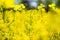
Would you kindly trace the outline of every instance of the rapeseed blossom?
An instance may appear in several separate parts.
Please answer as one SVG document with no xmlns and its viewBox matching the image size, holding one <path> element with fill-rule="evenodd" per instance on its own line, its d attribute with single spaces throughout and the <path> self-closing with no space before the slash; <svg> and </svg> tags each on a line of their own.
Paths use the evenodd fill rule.
<svg viewBox="0 0 60 40">
<path fill-rule="evenodd" d="M 41 3 L 38 7 L 38 9 L 43 9 L 41 8 L 46 7 L 42 4 Z"/>
<path fill-rule="evenodd" d="M 25 8 L 24 4 L 19 4 L 21 5 L 15 5 L 14 10 L 20 10 L 20 11 L 24 9 L 25 9 Z"/>
<path fill-rule="evenodd" d="M 55 4 L 51 4 L 51 5 L 49 5 L 50 8 L 55 9 L 56 8 L 56 10 L 53 10 L 53 13 L 52 12 L 51 10 L 47 12 L 45 12 L 44 5 L 43 4 L 41 4 L 38 6 L 38 10 L 35 9 L 32 9 L 32 10 L 26 10 L 24 4 L 20 4 L 20 5 L 14 5 L 12 10 L 5 10 L 5 12 L 2 11 L 0 11 L 0 40 L 55 40 L 56 39 L 56 40 L 59 40 L 60 38 L 59 38 L 60 37 L 60 19 L 59 18 L 60 18 L 60 9 L 59 8 L 55 7 Z M 9 6 L 12 6 L 12 5 L 9 5 Z M 4 16 L 4 19 L 3 19 L 3 16 Z M 3 15 L 4 13 L 5 15 Z M 8 5 L 8 4 L 5 4 Z M 54 12 L 54 11 L 56 11 Z M 55 12 L 57 12 L 55 13 Z M 58 13 L 56 14 L 56 13 Z M 8 3 L 8 2 L 7 2 Z M 10 8 L 10 7 L 9 7 Z M 54 14 L 53 14 L 54 13 Z"/>
<path fill-rule="evenodd" d="M 50 8 L 55 9 L 55 7 L 56 5 L 52 3 L 52 4 L 49 5 Z"/>
</svg>

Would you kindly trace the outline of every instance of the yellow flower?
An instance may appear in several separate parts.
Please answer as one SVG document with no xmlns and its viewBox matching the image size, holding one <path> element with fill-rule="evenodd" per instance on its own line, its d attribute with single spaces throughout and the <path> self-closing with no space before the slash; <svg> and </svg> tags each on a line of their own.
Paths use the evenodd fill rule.
<svg viewBox="0 0 60 40">
<path fill-rule="evenodd" d="M 3 5 L 3 0 L 0 0 L 0 6 Z"/>
<path fill-rule="evenodd" d="M 3 5 L 7 8 L 13 7 L 14 3 L 14 0 L 4 0 L 5 5 Z"/>
<path fill-rule="evenodd" d="M 15 5 L 14 8 L 14 10 L 17 10 L 15 11 L 19 10 L 20 6 L 21 5 Z"/>
<path fill-rule="evenodd" d="M 19 10 L 20 10 L 20 11 L 24 9 L 26 7 L 22 4 L 18 5 L 15 5 L 14 10 L 17 10 L 15 11 Z"/>
<path fill-rule="evenodd" d="M 55 9 L 55 4 L 51 3 L 53 4 L 48 5 L 50 8 Z"/>
<path fill-rule="evenodd" d="M 15 40 L 22 40 L 22 36 L 21 38 L 20 36 L 15 34 L 13 38 Z"/>
<path fill-rule="evenodd" d="M 43 9 L 41 8 L 46 7 L 42 4 L 41 3 L 38 7 L 38 9 Z"/>
<path fill-rule="evenodd" d="M 25 8 L 24 4 L 20 4 L 21 8 Z"/>
</svg>

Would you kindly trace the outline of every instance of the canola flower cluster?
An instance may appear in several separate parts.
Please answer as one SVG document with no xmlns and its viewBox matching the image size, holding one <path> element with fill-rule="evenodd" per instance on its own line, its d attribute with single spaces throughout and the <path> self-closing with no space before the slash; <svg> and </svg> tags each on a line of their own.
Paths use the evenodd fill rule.
<svg viewBox="0 0 60 40">
<path fill-rule="evenodd" d="M 45 5 L 41 4 L 38 6 L 38 10 L 34 9 L 29 10 L 25 10 L 25 7 L 22 3 L 21 5 L 17 5 L 12 8 L 16 11 L 10 10 L 0 11 L 0 40 L 60 40 L 60 9 L 56 7 L 54 6 L 56 5 L 52 4 L 48 5 L 50 7 L 50 11 L 46 12 L 44 8 L 44 6 Z M 19 11 L 18 12 L 18 10 L 19 10 Z"/>
</svg>

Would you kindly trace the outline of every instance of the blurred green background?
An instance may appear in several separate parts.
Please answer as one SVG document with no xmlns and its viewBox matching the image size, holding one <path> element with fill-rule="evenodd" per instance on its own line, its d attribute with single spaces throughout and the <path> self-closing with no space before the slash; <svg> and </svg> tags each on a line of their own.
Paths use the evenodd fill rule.
<svg viewBox="0 0 60 40">
<path fill-rule="evenodd" d="M 57 7 L 60 7 L 60 0 L 15 0 L 15 4 L 17 4 L 24 3 L 27 7 L 28 5 L 31 6 L 37 7 L 40 3 L 42 3 L 46 5 L 51 4 L 49 3 L 53 3 L 57 5 Z"/>
</svg>

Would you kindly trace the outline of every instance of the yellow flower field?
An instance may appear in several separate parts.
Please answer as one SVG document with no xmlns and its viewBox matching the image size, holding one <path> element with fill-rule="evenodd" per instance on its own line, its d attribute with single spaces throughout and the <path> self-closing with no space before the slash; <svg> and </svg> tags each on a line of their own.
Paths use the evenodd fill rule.
<svg viewBox="0 0 60 40">
<path fill-rule="evenodd" d="M 54 4 L 51 4 L 49 6 L 50 7 L 50 10 L 48 12 L 45 11 L 45 8 L 43 8 L 45 6 L 42 4 L 38 6 L 38 10 L 37 9 L 26 10 L 24 5 L 22 4 L 20 5 L 13 6 L 13 9 L 12 10 L 6 10 L 4 11 L 4 9 L 3 8 L 0 8 L 0 40 L 60 40 L 60 8 L 57 8 L 57 7 L 56 8 Z M 13 10 L 14 9 L 14 10 Z"/>
</svg>

